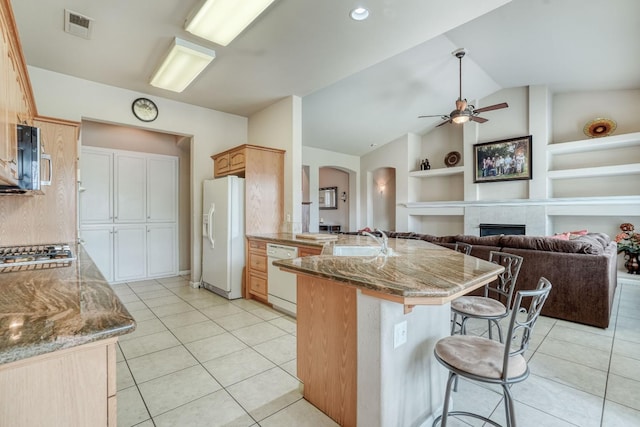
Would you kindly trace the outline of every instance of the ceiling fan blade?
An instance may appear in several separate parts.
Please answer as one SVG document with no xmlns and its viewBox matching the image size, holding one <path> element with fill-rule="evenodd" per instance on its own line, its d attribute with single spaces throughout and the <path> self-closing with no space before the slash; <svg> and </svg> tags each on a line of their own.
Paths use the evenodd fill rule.
<svg viewBox="0 0 640 427">
<path fill-rule="evenodd" d="M 477 109 L 474 110 L 475 113 L 480 113 L 495 110 L 504 108 L 508 108 L 508 104 L 506 103 L 499 103 L 501 104 L 497 104 Z"/>
<path fill-rule="evenodd" d="M 436 126 L 437 127 L 439 127 L 452 122 L 450 121 L 452 120 L 448 120 Z"/>
<path fill-rule="evenodd" d="M 489 120 L 481 117 L 476 116 L 472 116 L 468 119 L 471 121 L 474 121 L 479 123 L 483 123 Z"/>
<path fill-rule="evenodd" d="M 436 117 L 440 117 L 444 119 L 448 119 L 448 117 L 443 115 L 421 115 L 417 117 L 420 118 L 425 118 Z"/>
</svg>

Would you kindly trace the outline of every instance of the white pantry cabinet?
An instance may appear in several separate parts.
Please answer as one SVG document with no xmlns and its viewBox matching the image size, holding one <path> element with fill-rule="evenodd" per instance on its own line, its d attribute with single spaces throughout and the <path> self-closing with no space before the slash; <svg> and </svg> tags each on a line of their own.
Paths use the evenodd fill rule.
<svg viewBox="0 0 640 427">
<path fill-rule="evenodd" d="M 119 282 L 124 281 L 144 279 L 146 276 L 146 250 L 147 246 L 146 237 L 146 226 L 142 224 L 134 224 L 132 225 L 120 225 L 114 226 L 113 236 L 114 258 L 114 281 Z"/>
<path fill-rule="evenodd" d="M 144 223 L 147 217 L 145 200 L 147 195 L 146 162 L 146 158 L 142 155 L 138 153 L 114 153 L 114 222 L 119 223 L 131 223 L 135 222 Z"/>
<path fill-rule="evenodd" d="M 80 239 L 85 249 L 103 275 L 106 281 L 110 282 L 114 282 L 113 247 L 113 226 L 109 225 L 103 226 L 98 225 L 96 226 L 85 226 L 80 231 Z"/>
<path fill-rule="evenodd" d="M 81 240 L 85 248 L 107 281 L 114 282 L 132 281 L 156 277 L 165 277 L 177 274 L 176 225 L 171 223 L 160 223 L 156 224 L 94 225 L 85 226 L 80 230 Z"/>
<path fill-rule="evenodd" d="M 85 224 L 162 222 L 177 222 L 178 157 L 89 147 L 83 147 L 81 157 L 80 223 Z"/>
<path fill-rule="evenodd" d="M 146 228 L 147 234 L 147 248 L 146 253 L 147 277 L 164 277 L 175 274 L 177 270 L 177 254 L 176 245 L 170 243 L 176 241 L 176 228 L 175 224 L 165 223 L 160 224 L 147 224 Z"/>
<path fill-rule="evenodd" d="M 178 270 L 177 236 L 178 188 L 178 157 L 83 146 L 81 155 L 80 234 L 85 247 L 108 282 L 120 282 L 175 275 Z"/>
</svg>

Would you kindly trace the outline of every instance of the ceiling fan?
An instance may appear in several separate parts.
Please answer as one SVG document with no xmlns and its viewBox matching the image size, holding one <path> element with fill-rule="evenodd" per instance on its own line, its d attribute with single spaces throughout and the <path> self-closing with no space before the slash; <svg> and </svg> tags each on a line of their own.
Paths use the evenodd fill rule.
<svg viewBox="0 0 640 427">
<path fill-rule="evenodd" d="M 422 115 L 418 118 L 440 117 L 445 121 L 437 126 L 436 127 L 442 126 L 448 123 L 462 124 L 471 121 L 483 123 L 489 120 L 477 115 L 484 112 L 505 108 L 509 107 L 507 103 L 501 103 L 477 109 L 472 105 L 467 103 L 467 99 L 462 99 L 462 59 L 466 53 L 463 47 L 451 53 L 459 59 L 459 72 L 460 76 L 459 81 L 459 98 L 455 101 L 456 109 L 447 115 Z"/>
</svg>

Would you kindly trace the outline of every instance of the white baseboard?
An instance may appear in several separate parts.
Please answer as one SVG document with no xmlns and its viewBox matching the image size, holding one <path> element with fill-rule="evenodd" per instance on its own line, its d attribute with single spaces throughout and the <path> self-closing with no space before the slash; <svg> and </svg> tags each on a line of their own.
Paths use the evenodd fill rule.
<svg viewBox="0 0 640 427">
<path fill-rule="evenodd" d="M 199 288 L 201 287 L 201 283 L 199 281 L 193 282 L 194 281 L 189 281 L 189 285 L 193 288 Z"/>
<path fill-rule="evenodd" d="M 183 271 L 179 271 L 178 274 L 179 276 L 183 276 L 188 275 L 191 273 L 191 270 L 181 270 Z"/>
</svg>

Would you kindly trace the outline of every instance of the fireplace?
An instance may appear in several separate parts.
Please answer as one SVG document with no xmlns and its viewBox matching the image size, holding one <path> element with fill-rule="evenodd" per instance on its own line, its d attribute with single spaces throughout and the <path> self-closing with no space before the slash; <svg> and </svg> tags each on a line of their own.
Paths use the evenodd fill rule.
<svg viewBox="0 0 640 427">
<path fill-rule="evenodd" d="M 486 236 L 497 235 L 525 235 L 525 225 L 513 224 L 482 224 L 482 222 L 479 226 L 480 230 L 480 237 Z"/>
</svg>

